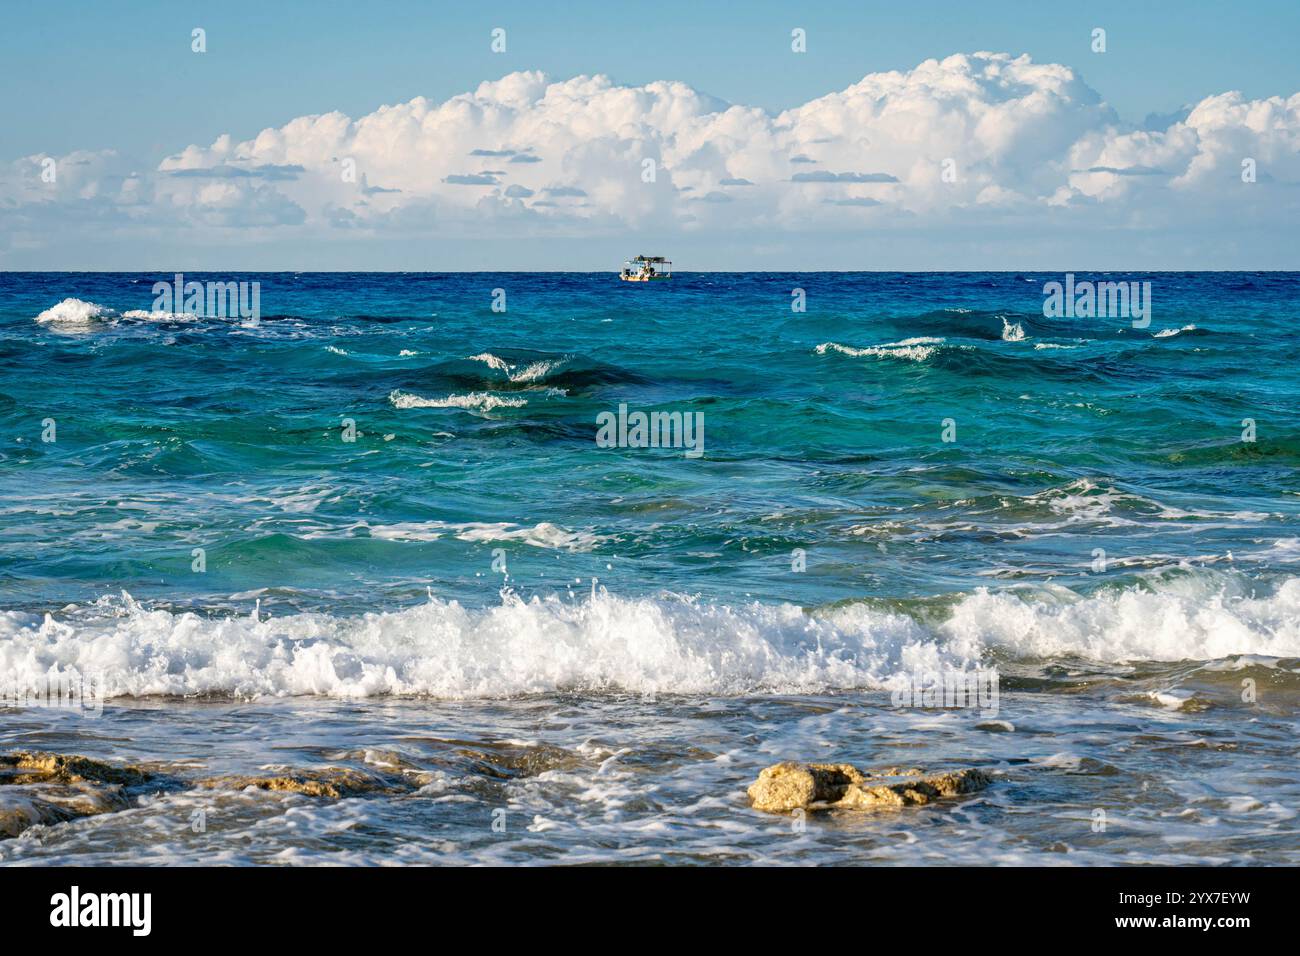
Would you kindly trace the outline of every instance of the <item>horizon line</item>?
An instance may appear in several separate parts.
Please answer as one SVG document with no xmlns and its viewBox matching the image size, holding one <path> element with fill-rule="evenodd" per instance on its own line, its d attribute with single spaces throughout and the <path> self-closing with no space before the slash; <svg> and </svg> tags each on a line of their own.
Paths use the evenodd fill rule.
<svg viewBox="0 0 1300 956">
<path fill-rule="evenodd" d="M 300 269 L 206 269 L 0 269 L 0 275 L 58 274 L 75 275 L 198 274 L 318 275 L 323 274 L 388 275 L 489 275 L 512 274 L 563 275 L 619 275 L 616 269 L 588 270 L 524 269 L 398 270 Z M 845 275 L 934 274 L 1063 274 L 1071 273 L 1122 274 L 1230 274 L 1235 273 L 1300 274 L 1299 266 L 1288 269 L 1259 268 L 1255 269 L 1131 269 L 1124 270 L 1070 267 L 1059 269 L 1019 269 L 1013 268 L 991 269 L 812 269 L 766 270 L 724 269 L 674 270 L 673 276 L 700 275 L 841 274 Z"/>
</svg>

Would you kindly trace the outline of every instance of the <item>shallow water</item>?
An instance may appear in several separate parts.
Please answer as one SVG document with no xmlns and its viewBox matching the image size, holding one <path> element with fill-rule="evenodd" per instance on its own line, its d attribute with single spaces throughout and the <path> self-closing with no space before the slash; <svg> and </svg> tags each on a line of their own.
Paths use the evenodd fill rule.
<svg viewBox="0 0 1300 956">
<path fill-rule="evenodd" d="M 131 796 L 133 808 L 32 830 L 0 844 L 0 862 L 298 861 L 1193 862 L 1296 862 L 1296 707 L 1300 678 L 1300 483 L 1293 273 L 1153 275 L 1153 321 L 1042 318 L 1044 276 L 1006 274 L 686 276 L 651 289 L 621 286 L 605 275 L 245 275 L 261 283 L 261 323 L 149 314 L 153 276 L 0 274 L 0 671 L 11 686 L 39 688 L 51 673 L 82 676 L 107 696 L 100 718 L 41 708 L 0 710 L 4 747 L 77 753 L 152 766 L 159 783 Z M 748 809 L 744 787 L 779 758 L 996 770 L 995 785 L 977 795 L 901 813 L 812 815 L 805 827 Z M 267 768 L 370 767 L 401 780 L 392 790 L 339 799 L 195 788 L 199 779 Z M 704 451 L 596 447 L 596 416 L 619 407 L 704 413 Z M 998 670 L 998 712 L 894 706 L 891 691 L 950 668 Z M 807 290 L 808 312 L 790 312 L 791 289 Z M 490 310 L 495 288 L 507 290 L 508 312 Z"/>
<path fill-rule="evenodd" d="M 1294 810 L 1300 791 L 1292 717 L 1228 704 L 1193 713 L 1171 712 L 1115 681 L 1102 680 L 1082 703 L 1074 692 L 1006 691 L 996 717 L 896 710 L 883 694 L 699 698 L 550 696 L 486 702 L 281 700 L 242 704 L 154 702 L 114 706 L 92 732 L 83 718 L 31 712 L 6 724 L 4 743 L 143 761 L 171 778 L 131 809 L 52 827 L 37 827 L 0 845 L 4 863 L 253 863 L 544 862 L 1021 864 L 1153 862 L 1180 864 L 1299 863 Z M 994 785 L 977 795 L 919 808 L 871 813 L 842 811 L 797 818 L 752 811 L 743 793 L 763 766 L 788 757 L 854 760 L 863 765 L 984 766 L 998 770 Z M 259 791 L 215 793 L 192 786 L 199 776 L 251 773 L 272 766 L 343 766 L 408 774 L 406 790 L 334 800 Z"/>
</svg>

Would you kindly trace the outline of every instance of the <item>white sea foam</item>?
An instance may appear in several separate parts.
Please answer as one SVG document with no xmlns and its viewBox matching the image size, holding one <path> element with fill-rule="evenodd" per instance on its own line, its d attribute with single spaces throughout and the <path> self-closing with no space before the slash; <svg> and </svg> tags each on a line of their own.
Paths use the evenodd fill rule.
<svg viewBox="0 0 1300 956">
<path fill-rule="evenodd" d="M 493 354 L 487 352 L 468 357 L 470 361 L 477 361 L 485 363 L 491 368 L 504 371 L 510 368 L 509 363 Z"/>
<path fill-rule="evenodd" d="M 517 382 L 533 382 L 544 378 L 561 365 L 564 360 L 542 360 L 531 363 L 520 370 L 508 373 L 511 380 Z"/>
<path fill-rule="evenodd" d="M 1300 561 L 1300 538 L 1294 537 L 1276 539 L 1271 547 L 1257 552 L 1254 556 L 1257 560 L 1268 561 L 1275 561 L 1283 563 L 1292 563 Z"/>
<path fill-rule="evenodd" d="M 524 601 L 508 595 L 496 606 L 475 611 L 440 599 L 406 610 L 339 619 L 325 614 L 297 614 L 254 620 L 252 616 L 218 619 L 144 608 L 128 598 L 104 602 L 84 612 L 41 621 L 12 613 L 0 615 L 0 670 L 20 682 L 45 675 L 50 669 L 96 675 L 107 696 L 226 693 L 243 696 L 424 694 L 444 698 L 500 697 L 559 690 L 729 694 L 760 691 L 793 692 L 877 685 L 877 676 L 908 667 L 933 669 L 945 656 L 915 623 L 903 616 L 851 608 L 826 617 L 810 617 L 793 605 L 725 607 L 674 599 L 622 599 L 598 593 L 592 598 Z"/>
<path fill-rule="evenodd" d="M 1262 598 L 1225 575 L 1209 572 L 1166 579 L 1156 589 L 1134 588 L 1098 592 L 1084 598 L 1062 587 L 1047 586 L 1028 593 L 980 590 L 960 601 L 939 630 L 950 637 L 975 641 L 1017 656 L 1039 658 L 1069 655 L 1110 662 L 1133 660 L 1175 661 L 1188 659 L 1213 660 L 1237 654 L 1288 656 L 1300 655 L 1300 579 L 1289 578 L 1270 595 Z"/>
<path fill-rule="evenodd" d="M 197 321 L 200 317 L 193 313 L 178 313 L 156 310 L 136 310 L 123 312 L 121 318 L 140 321 L 171 322 L 188 322 Z"/>
<path fill-rule="evenodd" d="M 1049 488 L 1026 497 L 1009 499 L 1012 505 L 1023 502 L 1047 505 L 1052 512 L 1064 516 L 1070 521 L 1099 521 L 1113 526 L 1134 525 L 1142 522 L 1115 512 L 1123 511 L 1143 519 L 1185 523 L 1203 528 L 1211 527 L 1203 522 L 1224 522 L 1235 523 L 1267 520 L 1271 517 L 1268 513 L 1244 511 L 1222 511 L 1202 508 L 1189 510 L 1165 504 L 1153 499 L 1122 490 L 1110 484 L 1099 484 L 1088 478 L 1080 478 L 1061 486 Z"/>
<path fill-rule="evenodd" d="M 543 522 L 530 526 L 506 522 L 468 522 L 458 523 L 433 520 L 424 522 L 405 522 L 388 525 L 366 526 L 371 537 L 389 540 L 408 541 L 432 541 L 449 534 L 462 541 L 479 542 L 518 541 L 537 547 L 575 551 L 590 551 L 605 539 L 600 535 L 586 531 L 571 531 L 548 522 Z"/>
<path fill-rule="evenodd" d="M 1191 691 L 1176 689 L 1149 691 L 1148 696 L 1163 707 L 1172 710 L 1181 710 L 1187 702 L 1193 699 L 1193 695 Z"/>
<path fill-rule="evenodd" d="M 89 330 L 99 323 L 115 318 L 117 314 L 115 310 L 98 304 L 70 297 L 63 300 L 36 316 L 34 320 L 58 331 L 73 332 Z"/>
<path fill-rule="evenodd" d="M 1060 487 L 1053 488 L 1025 497 L 1025 501 L 1046 503 L 1052 512 L 1070 517 L 1074 520 L 1102 520 L 1110 516 L 1115 504 L 1121 501 L 1129 501 L 1147 504 L 1147 500 L 1134 495 L 1127 495 L 1112 487 L 1102 487 L 1087 478 L 1081 478 Z M 1135 522 L 1119 519 L 1127 525 Z"/>
<path fill-rule="evenodd" d="M 830 350 L 853 357 L 889 357 L 921 362 L 926 360 L 936 351 L 936 347 L 946 342 L 944 338 L 916 337 L 902 340 L 898 342 L 860 348 L 832 342 L 822 343 L 816 347 L 816 354 L 825 354 Z"/>
<path fill-rule="evenodd" d="M 1300 656 L 1300 578 L 1291 578 L 1265 597 L 1224 574 L 1209 572 L 1162 581 L 1154 586 L 1080 595 L 1058 586 L 998 591 L 980 590 L 956 600 L 944 619 L 930 624 L 898 611 L 862 603 L 809 613 L 791 604 L 712 604 L 675 596 L 620 598 L 598 589 L 591 597 L 523 600 L 506 593 L 499 605 L 476 609 L 437 599 L 404 610 L 340 617 L 322 613 L 221 617 L 147 609 L 126 596 L 43 617 L 15 612 L 0 613 L 0 671 L 13 680 L 36 682 L 61 672 L 96 678 L 107 695 L 201 694 L 362 696 L 405 693 L 463 700 L 560 691 L 709 694 L 802 693 L 851 688 L 888 688 L 912 674 L 987 663 L 991 659 L 1078 657 L 1108 662 L 1210 660 L 1248 653 L 1260 660 Z"/>
<path fill-rule="evenodd" d="M 1009 323 L 1004 316 L 1002 319 L 1003 325 L 1001 336 L 1002 340 L 1015 342 L 1024 340 L 1026 336 L 1022 324 L 1018 322 L 1014 324 Z"/>
<path fill-rule="evenodd" d="M 88 332 L 107 325 L 117 324 L 118 320 L 128 320 L 134 322 L 156 322 L 173 323 L 197 321 L 200 317 L 194 314 L 152 310 L 134 309 L 121 312 L 106 306 L 76 298 L 67 298 L 36 316 L 35 320 L 57 331 L 64 332 Z"/>
<path fill-rule="evenodd" d="M 539 381 L 564 364 L 568 358 L 538 360 L 523 366 L 515 365 L 489 352 L 468 356 L 468 360 L 482 362 L 492 369 L 503 371 L 512 382 L 525 383 Z"/>
<path fill-rule="evenodd" d="M 1169 328 L 1163 329 L 1155 333 L 1153 337 L 1160 338 L 1176 336 L 1182 332 L 1195 331 L 1197 327 L 1193 323 L 1179 328 Z"/>
<path fill-rule="evenodd" d="M 479 412 L 485 412 L 502 407 L 522 407 L 527 405 L 527 399 L 516 397 L 504 397 L 485 392 L 474 392 L 461 395 L 454 394 L 441 398 L 428 398 L 395 390 L 389 396 L 390 402 L 399 409 L 422 408 L 456 408 Z"/>
</svg>

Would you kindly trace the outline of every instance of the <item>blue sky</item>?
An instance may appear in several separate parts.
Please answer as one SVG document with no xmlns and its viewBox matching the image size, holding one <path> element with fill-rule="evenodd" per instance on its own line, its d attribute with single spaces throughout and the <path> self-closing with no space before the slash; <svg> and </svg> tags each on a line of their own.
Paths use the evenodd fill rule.
<svg viewBox="0 0 1300 956">
<path fill-rule="evenodd" d="M 421 95 L 436 103 L 516 71 L 540 70 L 553 81 L 600 73 L 627 88 L 670 79 L 726 101 L 778 113 L 855 84 L 867 74 L 911 70 L 924 60 L 986 49 L 1068 67 L 1114 111 L 1109 120 L 1128 128 L 1166 129 L 1181 107 L 1227 91 L 1240 91 L 1248 102 L 1300 92 L 1295 37 L 1300 34 L 1300 3 L 1269 0 L 1243 5 L 1201 2 L 1095 2 L 1085 5 L 1033 2 L 942 3 L 926 6 L 896 3 L 661 3 L 651 7 L 592 2 L 475 4 L 430 2 L 346 3 L 318 2 L 110 2 L 7 5 L 0 41 L 0 164 L 30 157 L 113 150 L 147 170 L 193 143 L 206 148 L 222 133 L 239 142 L 303 116 L 339 111 L 354 119 Z M 25 246 L 0 252 L 0 264 L 33 266 L 47 260 Z M 337 248 L 380 250 L 400 238 L 380 233 L 369 244 L 350 237 Z M 193 234 L 187 240 L 195 250 L 229 247 L 228 236 Z M 66 245 L 102 265 L 95 239 L 68 238 Z M 138 236 L 140 250 L 176 248 L 176 238 Z M 291 245 L 263 232 L 252 238 L 283 258 Z M 790 28 L 808 31 L 808 53 L 791 55 Z M 1168 232 L 1165 260 L 1177 265 L 1181 228 Z M 507 53 L 489 51 L 489 30 L 507 29 Z M 1107 30 L 1107 51 L 1098 55 L 1089 48 L 1093 27 Z M 190 52 L 190 30 L 207 30 L 207 54 Z M 1022 221 L 1027 234 L 1049 228 L 1046 217 Z M 616 235 L 631 238 L 654 229 L 633 223 Z M 377 252 L 360 254 L 373 267 L 392 252 Z M 315 246 L 316 236 L 298 235 L 293 247 Z M 664 241 L 674 241 L 674 226 L 659 224 Z M 490 260 L 493 237 L 485 234 L 483 251 Z M 67 265 L 68 249 L 47 261 Z M 680 241 L 688 247 L 697 240 L 689 228 Z M 1202 243 L 1194 255 L 1209 256 L 1214 249 Z M 1274 244 L 1286 237 L 1267 225 Z"/>
<path fill-rule="evenodd" d="M 67 3 L 44 1 L 6 5 L 0 49 L 5 80 L 0 90 L 6 160 L 29 153 L 146 145 L 168 151 L 209 139 L 217 129 L 242 138 L 300 115 L 338 110 L 353 116 L 419 95 L 443 99 L 512 70 L 539 69 L 558 77 L 604 72 L 623 84 L 675 78 L 725 100 L 779 110 L 851 84 L 867 73 L 909 68 L 927 58 L 980 50 L 1020 53 L 1074 67 L 1127 120 L 1136 122 L 1229 89 L 1254 98 L 1300 91 L 1300 2 L 1273 0 L 1236 4 L 1198 0 L 1097 0 L 1084 4 L 1013 0 L 917 4 L 891 2 L 783 3 L 766 0 L 737 4 L 686 2 L 656 3 L 657 16 L 644 23 L 639 5 L 571 0 L 561 3 L 477 3 L 400 0 L 385 3 L 145 0 Z M 809 30 L 809 54 L 796 60 L 788 56 L 789 26 Z M 208 30 L 209 52 L 204 58 L 191 55 L 188 36 L 195 25 Z M 489 52 L 488 32 L 498 25 L 509 30 L 506 55 Z M 1090 32 L 1096 26 L 1108 29 L 1105 55 L 1090 52 Z"/>
</svg>

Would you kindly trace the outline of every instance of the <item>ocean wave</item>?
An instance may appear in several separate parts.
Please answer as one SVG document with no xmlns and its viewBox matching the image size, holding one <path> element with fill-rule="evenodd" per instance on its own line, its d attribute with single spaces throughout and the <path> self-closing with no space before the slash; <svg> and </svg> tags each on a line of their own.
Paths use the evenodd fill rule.
<svg viewBox="0 0 1300 956">
<path fill-rule="evenodd" d="M 491 369 L 504 372 L 511 382 L 524 383 L 536 382 L 543 379 L 567 363 L 568 357 L 538 360 L 526 363 L 514 364 L 490 352 L 484 352 L 468 357 L 467 361 L 483 362 Z"/>
<path fill-rule="evenodd" d="M 528 402 L 526 398 L 497 396 L 487 392 L 476 392 L 465 394 L 452 394 L 442 398 L 426 398 L 413 394 L 394 390 L 389 396 L 389 401 L 398 409 L 423 408 L 455 408 L 478 412 L 485 412 L 504 407 L 514 408 L 526 406 Z"/>
<path fill-rule="evenodd" d="M 69 296 L 42 312 L 35 317 L 35 321 L 60 331 L 82 331 L 91 329 L 97 324 L 113 319 L 119 314 L 113 309 L 91 302 Z"/>
<path fill-rule="evenodd" d="M 132 322 L 187 323 L 199 321 L 201 316 L 189 313 L 179 313 L 156 310 L 133 309 L 122 312 L 100 304 L 71 297 L 63 300 L 36 316 L 35 321 L 58 331 L 67 332 L 87 332 L 100 327 L 118 325 L 123 319 Z"/>
<path fill-rule="evenodd" d="M 467 361 L 477 361 L 482 362 L 489 367 L 497 370 L 506 371 L 511 367 L 509 363 L 494 354 L 485 352 L 472 356 L 468 357 Z"/>
<path fill-rule="evenodd" d="M 852 609 L 812 618 L 793 605 L 728 607 L 678 599 L 621 599 L 598 591 L 588 599 L 522 599 L 506 594 L 499 605 L 477 610 L 437 599 L 410 609 L 343 618 L 317 613 L 270 617 L 213 618 L 146 608 L 127 597 L 106 599 L 78 614 L 24 621 L 12 613 L 0 616 L 0 667 L 16 682 L 44 680 L 51 669 L 97 679 L 106 696 L 230 694 L 243 697 L 308 695 L 359 696 L 417 694 L 449 699 L 492 698 L 551 692 L 717 693 L 794 692 L 877 685 L 879 675 L 896 671 L 905 659 L 938 667 L 943 656 L 916 623 L 903 616 Z"/>
<path fill-rule="evenodd" d="M 1197 326 L 1193 324 L 1189 324 L 1179 328 L 1169 328 L 1163 329 L 1155 333 L 1153 337 L 1160 338 L 1173 337 L 1181 333 L 1198 331 Z"/>
<path fill-rule="evenodd" d="M 1300 656 L 1300 578 L 1288 578 L 1266 597 L 1256 596 L 1256 587 L 1240 576 L 1207 570 L 1163 576 L 1152 584 L 1099 591 L 1085 597 L 1060 586 L 1044 586 L 1027 593 L 981 589 L 961 600 L 940 629 L 952 639 L 977 641 L 1012 657 L 1040 659 L 1068 656 L 1105 662 L 1215 660 L 1243 654 L 1282 657 Z"/>
<path fill-rule="evenodd" d="M 833 342 L 828 342 L 818 345 L 815 350 L 816 354 L 823 355 L 831 350 L 852 357 L 889 357 L 918 362 L 923 362 L 932 356 L 940 345 L 945 344 L 945 339 L 933 337 L 916 337 L 875 346 L 855 347 Z"/>
<path fill-rule="evenodd" d="M 548 522 L 543 522 L 530 526 L 506 522 L 447 522 L 446 521 L 407 522 L 388 525 L 358 525 L 367 527 L 370 537 L 400 541 L 433 541 L 449 534 L 462 541 L 477 542 L 519 541 L 535 547 L 550 548 L 579 552 L 592 550 L 606 539 L 594 533 L 583 531 L 571 531 Z"/>
<path fill-rule="evenodd" d="M 1072 337 L 1081 333 L 1085 328 L 1084 324 L 1069 320 L 1048 319 L 1039 312 L 1024 312 L 1012 309 L 992 309 L 949 308 L 915 313 L 901 313 L 891 318 L 897 328 L 911 330 L 928 335 L 941 336 L 950 340 L 978 340 L 988 341 L 1005 340 L 1006 330 L 1019 327 L 1028 336 Z"/>
<path fill-rule="evenodd" d="M 475 609 L 435 598 L 415 608 L 344 617 L 321 613 L 216 617 L 146 608 L 126 595 L 41 617 L 15 612 L 0 613 L 0 669 L 20 685 L 62 674 L 92 679 L 106 696 L 190 695 L 325 696 L 422 695 L 447 699 L 498 698 L 537 693 L 787 694 L 895 687 L 915 674 L 1015 660 L 1090 659 L 1098 662 L 1220 660 L 1251 654 L 1262 660 L 1300 656 L 1300 578 L 1289 578 L 1264 597 L 1256 595 L 1257 583 L 1207 570 L 1084 595 L 1056 585 L 973 593 L 912 603 L 910 611 L 878 602 L 859 602 L 811 611 L 789 604 L 711 604 L 676 595 L 623 599 L 594 586 L 590 596 L 522 599 L 507 591 L 498 605 Z"/>
<path fill-rule="evenodd" d="M 201 317 L 192 313 L 178 313 L 159 310 L 143 310 L 135 309 L 121 313 L 121 318 L 140 321 L 167 322 L 192 322 L 199 321 Z"/>
<path fill-rule="evenodd" d="M 1023 341 L 1026 336 L 1024 328 L 1020 322 L 1012 323 L 1005 317 L 1001 317 L 1003 325 L 1001 335 L 1002 340 L 1013 342 Z"/>
<path fill-rule="evenodd" d="M 1152 498 L 1125 490 L 1110 482 L 1083 477 L 1024 496 L 997 494 L 958 500 L 964 518 L 988 516 L 1009 521 L 1029 522 L 1020 526 L 1025 532 L 1042 533 L 1062 530 L 1072 524 L 1090 523 L 1110 527 L 1135 526 L 1158 522 L 1205 527 L 1207 522 L 1235 524 L 1267 521 L 1271 514 L 1244 510 L 1186 509 L 1166 504 Z"/>
<path fill-rule="evenodd" d="M 523 383 L 539 381 L 545 378 L 564 364 L 564 359 L 557 360 L 544 360 L 532 363 L 520 370 L 508 373 L 511 381 Z"/>
<path fill-rule="evenodd" d="M 412 388 L 418 388 L 434 379 L 458 391 L 493 391 L 508 392 L 540 385 L 560 387 L 571 392 L 581 392 L 595 386 L 612 385 L 644 384 L 648 381 L 641 375 L 623 367 L 575 353 L 551 353 L 528 349 L 497 349 L 477 352 L 461 358 L 447 359 L 421 369 L 419 379 L 412 378 L 408 383 Z"/>
</svg>

